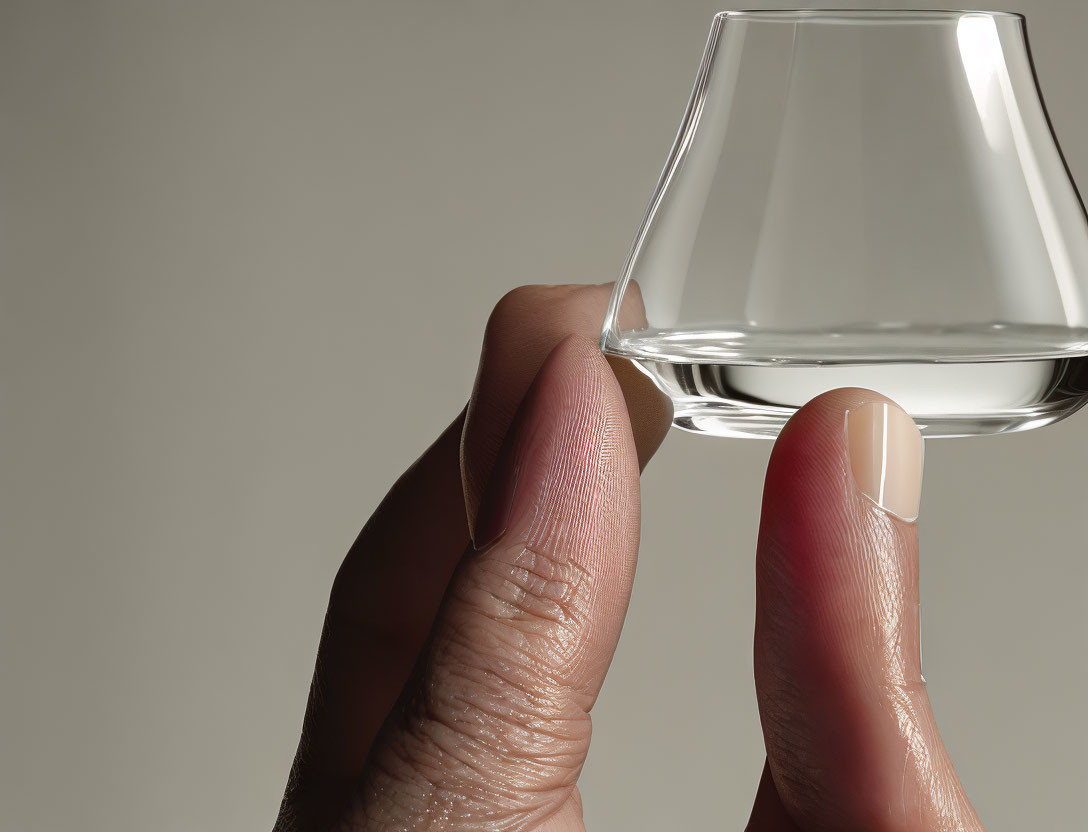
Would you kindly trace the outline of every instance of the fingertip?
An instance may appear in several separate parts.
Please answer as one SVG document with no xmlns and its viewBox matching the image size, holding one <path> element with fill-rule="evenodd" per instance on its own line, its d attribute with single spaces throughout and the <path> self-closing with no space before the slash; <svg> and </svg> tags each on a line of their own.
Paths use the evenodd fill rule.
<svg viewBox="0 0 1088 832">
<path fill-rule="evenodd" d="M 490 545 L 512 525 L 511 512 L 539 520 L 574 508 L 570 492 L 592 495 L 601 487 L 626 478 L 637 471 L 637 455 L 631 427 L 620 386 L 596 345 L 578 334 L 565 336 L 547 356 L 516 414 L 484 492 L 472 537 L 479 549 Z M 525 535 L 541 534 L 526 528 Z"/>
<path fill-rule="evenodd" d="M 920 502 L 924 445 L 920 432 L 909 414 L 890 398 L 867 388 L 839 388 L 820 395 L 799 409 L 785 426 L 775 444 L 768 467 L 765 492 L 775 497 L 800 491 L 806 501 L 814 501 L 829 509 L 852 499 L 861 499 L 861 510 L 874 508 L 908 524 L 917 519 Z"/>
<path fill-rule="evenodd" d="M 496 303 L 486 325 L 477 375 L 467 408 L 461 442 L 461 469 L 466 514 L 470 528 L 475 528 L 480 501 L 494 465 L 519 407 L 546 360 L 565 337 L 573 333 L 592 344 L 596 343 L 610 294 L 609 286 L 567 284 L 522 286 L 509 291 Z"/>
<path fill-rule="evenodd" d="M 900 410 L 903 410 L 895 401 L 876 391 L 867 388 L 853 387 L 843 387 L 825 392 L 815 397 L 796 411 L 783 428 L 775 444 L 775 450 L 784 445 L 797 442 L 810 441 L 814 432 L 833 432 L 837 425 L 841 427 L 846 414 L 850 411 L 871 403 L 886 403 Z"/>
</svg>

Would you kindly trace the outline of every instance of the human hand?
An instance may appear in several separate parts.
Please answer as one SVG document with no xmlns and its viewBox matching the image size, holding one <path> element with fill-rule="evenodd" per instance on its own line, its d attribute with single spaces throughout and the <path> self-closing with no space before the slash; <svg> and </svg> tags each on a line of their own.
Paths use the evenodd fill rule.
<svg viewBox="0 0 1088 832">
<path fill-rule="evenodd" d="M 334 582 L 300 746 L 277 823 L 277 830 L 582 830 L 577 780 L 590 743 L 590 713 L 615 649 L 631 590 L 639 538 L 639 468 L 647 462 L 670 425 L 669 403 L 643 377 L 616 364 L 620 383 L 594 345 L 610 286 L 522 287 L 501 300 L 488 324 L 475 388 L 468 407 L 394 486 L 352 547 Z M 920 489 L 921 441 L 908 418 L 876 393 L 848 388 L 823 395 L 798 412 L 777 440 L 766 478 L 757 556 L 756 685 L 768 757 L 748 827 L 752 831 L 853 829 L 928 832 L 981 829 L 936 730 L 919 666 L 917 530 L 912 516 Z M 882 475 L 862 458 L 875 443 L 889 463 Z M 881 418 L 891 425 L 887 449 L 880 441 Z M 866 485 L 885 501 L 883 509 L 862 492 Z M 641 317 L 635 297 L 623 316 Z"/>
</svg>

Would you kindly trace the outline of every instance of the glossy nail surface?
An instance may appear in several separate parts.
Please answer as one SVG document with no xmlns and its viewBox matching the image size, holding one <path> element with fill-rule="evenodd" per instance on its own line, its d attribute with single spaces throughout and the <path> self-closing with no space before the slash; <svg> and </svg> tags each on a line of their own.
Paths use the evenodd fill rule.
<svg viewBox="0 0 1088 832">
<path fill-rule="evenodd" d="M 847 413 L 847 442 L 852 473 L 857 484 L 864 495 L 888 512 L 908 521 L 918 518 L 923 464 L 923 441 L 915 424 L 908 414 L 893 403 L 879 401 L 867 403 Z"/>
</svg>

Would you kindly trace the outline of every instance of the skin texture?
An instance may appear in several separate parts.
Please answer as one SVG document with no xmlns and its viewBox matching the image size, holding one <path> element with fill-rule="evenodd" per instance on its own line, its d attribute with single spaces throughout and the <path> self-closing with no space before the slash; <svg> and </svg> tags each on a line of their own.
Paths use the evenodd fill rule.
<svg viewBox="0 0 1088 832">
<path fill-rule="evenodd" d="M 591 712 L 620 635 L 637 559 L 640 509 L 638 474 L 660 443 L 672 418 L 668 400 L 631 367 L 605 362 L 595 343 L 611 286 L 522 287 L 499 301 L 487 326 L 475 388 L 466 409 L 394 486 L 351 548 L 332 590 L 300 744 L 277 822 L 277 830 L 582 830 L 577 780 L 590 745 Z M 868 390 L 841 390 L 822 396 L 797 413 L 777 442 L 767 474 L 757 559 L 756 684 L 768 755 L 748 830 L 981 830 L 937 733 L 918 665 L 917 530 L 913 523 L 888 514 L 861 493 L 852 477 L 843 427 L 847 411 L 884 399 Z M 632 326 L 644 319 L 636 292 L 620 313 Z"/>
</svg>

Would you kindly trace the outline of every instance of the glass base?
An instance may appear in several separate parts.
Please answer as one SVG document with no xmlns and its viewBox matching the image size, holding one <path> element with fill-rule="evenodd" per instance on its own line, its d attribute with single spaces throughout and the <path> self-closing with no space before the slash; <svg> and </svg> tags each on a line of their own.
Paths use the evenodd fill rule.
<svg viewBox="0 0 1088 832">
<path fill-rule="evenodd" d="M 1067 417 L 1088 402 L 1088 357 L 948 363 L 927 362 L 797 365 L 765 364 L 697 363 L 628 359 L 673 401 L 674 425 L 688 431 L 718 436 L 774 438 L 797 409 L 824 392 L 846 386 L 873 389 L 897 402 L 914 418 L 924 437 L 961 437 L 1015 432 L 1041 427 Z"/>
<path fill-rule="evenodd" d="M 774 439 L 798 408 L 782 408 L 732 405 L 723 403 L 704 403 L 674 415 L 673 426 L 688 432 L 717 437 Z M 1073 404 L 1054 409 L 1027 408 L 1023 410 L 975 417 L 935 417 L 920 415 L 913 416 L 924 438 L 952 438 L 1020 432 L 1048 425 L 1070 416 L 1084 404 L 1084 399 Z"/>
</svg>

